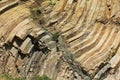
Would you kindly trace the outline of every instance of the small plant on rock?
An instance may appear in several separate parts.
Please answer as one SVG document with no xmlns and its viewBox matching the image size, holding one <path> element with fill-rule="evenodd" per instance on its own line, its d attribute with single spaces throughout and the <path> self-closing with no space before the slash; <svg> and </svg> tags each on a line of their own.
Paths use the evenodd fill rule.
<svg viewBox="0 0 120 80">
<path fill-rule="evenodd" d="M 26 80 L 26 78 L 22 77 L 18 78 L 13 79 L 15 80 Z"/>
<path fill-rule="evenodd" d="M 0 80 L 14 80 L 14 79 L 11 75 L 5 74 L 0 74 Z"/>
<path fill-rule="evenodd" d="M 39 8 L 35 7 L 30 7 L 31 17 L 31 18 L 36 19 L 38 19 L 42 12 Z"/>
<path fill-rule="evenodd" d="M 50 78 L 45 75 L 41 76 L 42 77 L 38 76 L 34 77 L 34 79 L 32 80 L 52 80 Z"/>
<path fill-rule="evenodd" d="M 57 4 L 51 0 L 50 1 L 49 5 L 55 6 L 53 5 Z"/>
<path fill-rule="evenodd" d="M 59 32 L 55 32 L 53 35 L 53 36 L 52 40 L 58 42 Z"/>
</svg>

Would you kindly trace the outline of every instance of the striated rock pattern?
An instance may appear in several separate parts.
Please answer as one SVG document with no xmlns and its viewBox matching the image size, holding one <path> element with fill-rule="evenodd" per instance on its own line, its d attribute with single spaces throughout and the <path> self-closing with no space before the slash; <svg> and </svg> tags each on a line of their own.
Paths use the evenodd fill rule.
<svg viewBox="0 0 120 80">
<path fill-rule="evenodd" d="M 120 80 L 120 5 L 120 0 L 1 0 L 0 3 L 0 73 L 8 73 L 14 76 L 19 77 L 25 77 L 29 80 L 34 80 L 34 76 L 38 75 L 43 76 L 41 75 L 46 75 L 53 80 Z M 55 32 L 59 32 L 59 37 L 56 38 L 59 40 L 55 40 L 52 38 L 56 37 Z M 32 7 L 38 7 L 32 10 L 38 11 L 35 15 L 31 10 Z"/>
</svg>

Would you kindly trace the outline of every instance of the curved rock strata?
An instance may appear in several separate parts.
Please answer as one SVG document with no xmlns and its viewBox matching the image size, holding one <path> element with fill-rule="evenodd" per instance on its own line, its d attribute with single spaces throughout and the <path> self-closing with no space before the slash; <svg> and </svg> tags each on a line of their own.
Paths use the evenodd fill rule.
<svg viewBox="0 0 120 80">
<path fill-rule="evenodd" d="M 8 73 L 14 76 L 21 77 L 25 77 L 29 80 L 33 80 L 35 75 L 46 75 L 53 80 L 119 80 L 120 78 L 120 39 L 120 24 L 119 7 L 120 3 L 119 0 L 32 0 L 26 0 L 28 1 L 20 0 L 1 0 L 0 3 L 0 73 Z M 58 31 L 58 35 L 54 34 Z M 32 12 L 33 10 L 38 12 Z M 57 38 L 54 40 L 53 38 Z"/>
</svg>

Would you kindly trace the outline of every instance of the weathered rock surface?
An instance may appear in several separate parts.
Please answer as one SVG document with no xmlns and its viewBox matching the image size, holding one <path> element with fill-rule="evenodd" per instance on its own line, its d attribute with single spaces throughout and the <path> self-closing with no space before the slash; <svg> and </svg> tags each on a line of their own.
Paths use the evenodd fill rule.
<svg viewBox="0 0 120 80">
<path fill-rule="evenodd" d="M 35 75 L 41 75 L 39 76 L 45 75 L 49 76 L 52 80 L 120 80 L 120 22 L 120 11 L 119 13 L 120 8 L 120 4 L 119 0 L 35 0 L 36 2 L 29 0 L 26 1 L 22 0 L 1 0 L 0 3 L 0 73 L 8 73 L 14 76 L 21 76 L 25 77 L 30 80 L 31 79 L 33 80 Z M 35 17 L 34 19 L 30 17 L 32 13 L 30 13 L 30 8 L 35 3 L 34 7 L 39 7 L 41 14 L 36 16 L 32 15 Z M 53 40 L 54 34 L 55 32 L 59 32 L 59 36 L 58 41 Z"/>
</svg>

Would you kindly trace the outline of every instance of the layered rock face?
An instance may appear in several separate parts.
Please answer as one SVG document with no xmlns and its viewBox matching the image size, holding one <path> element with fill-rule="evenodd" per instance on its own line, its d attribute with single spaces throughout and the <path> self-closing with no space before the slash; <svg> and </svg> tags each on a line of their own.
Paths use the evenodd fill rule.
<svg viewBox="0 0 120 80">
<path fill-rule="evenodd" d="M 119 10 L 120 8 L 120 4 L 119 0 L 37 0 L 33 1 L 27 0 L 28 1 L 20 0 L 1 0 L 0 3 L 0 73 L 8 73 L 14 76 L 21 77 L 25 77 L 29 80 L 34 80 L 34 75 L 46 75 L 53 80 L 120 80 L 120 14 Z M 39 10 L 37 15 L 31 13 L 31 8 L 33 4 L 35 8 L 36 6 Z M 53 34 L 56 32 L 59 32 L 59 37 L 57 37 L 57 41 L 53 38 L 57 36 Z M 36 11 L 36 7 L 34 10 Z"/>
</svg>

